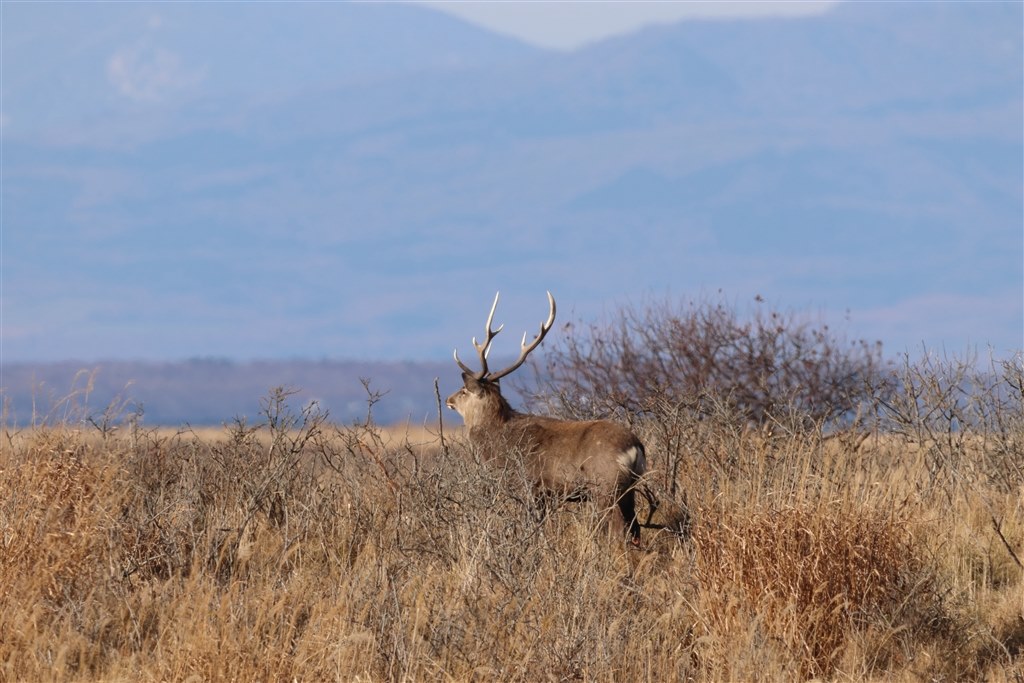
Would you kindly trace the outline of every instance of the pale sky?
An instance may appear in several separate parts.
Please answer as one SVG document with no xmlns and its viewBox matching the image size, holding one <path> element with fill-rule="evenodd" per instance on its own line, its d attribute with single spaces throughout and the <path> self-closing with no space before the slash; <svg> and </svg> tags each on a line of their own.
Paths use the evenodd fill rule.
<svg viewBox="0 0 1024 683">
<path fill-rule="evenodd" d="M 568 50 L 618 34 L 627 33 L 649 25 L 673 22 L 688 18 L 775 16 L 801 16 L 821 13 L 836 4 L 838 0 L 740 1 L 719 0 L 713 1 L 654 0 L 581 0 L 422 0 L 419 4 L 429 5 L 486 28 L 515 37 L 541 47 Z"/>
</svg>

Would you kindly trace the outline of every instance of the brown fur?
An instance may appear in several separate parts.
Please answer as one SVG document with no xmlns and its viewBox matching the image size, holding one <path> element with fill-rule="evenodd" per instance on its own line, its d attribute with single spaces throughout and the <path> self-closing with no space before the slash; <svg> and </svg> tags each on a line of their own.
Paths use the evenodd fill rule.
<svg viewBox="0 0 1024 683">
<path fill-rule="evenodd" d="M 483 449 L 487 458 L 500 459 L 515 451 L 522 453 L 527 472 L 541 491 L 569 498 L 591 497 L 603 508 L 614 509 L 613 517 L 634 544 L 639 544 L 640 528 L 636 518 L 634 485 L 646 468 L 643 445 L 629 429 L 609 421 L 568 421 L 516 412 L 501 395 L 498 383 L 463 373 L 464 387 L 447 398 L 447 406 L 462 415 L 473 443 Z"/>
</svg>

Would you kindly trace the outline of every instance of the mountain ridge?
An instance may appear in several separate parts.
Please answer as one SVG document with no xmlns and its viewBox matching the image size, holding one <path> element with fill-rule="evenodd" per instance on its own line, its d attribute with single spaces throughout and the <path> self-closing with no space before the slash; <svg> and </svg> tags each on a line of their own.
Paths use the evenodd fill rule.
<svg viewBox="0 0 1024 683">
<path fill-rule="evenodd" d="M 367 357 L 387 354 L 428 359 L 447 357 L 455 339 L 476 328 L 494 290 L 520 293 L 505 304 L 511 326 L 532 329 L 535 299 L 548 288 L 585 318 L 651 292 L 721 289 L 743 299 L 758 294 L 796 308 L 826 308 L 841 317 L 849 309 L 857 336 L 881 338 L 896 351 L 922 342 L 959 344 L 964 334 L 950 322 L 935 319 L 920 302 L 946 299 L 972 332 L 1004 349 L 1020 345 L 1022 157 L 1020 60 L 1005 60 L 1004 41 L 1020 54 L 1022 38 L 1010 21 L 1022 8 L 898 8 L 910 25 L 892 26 L 893 8 L 850 4 L 814 18 L 684 23 L 647 30 L 564 54 L 527 49 L 466 69 L 441 67 L 347 83 L 317 81 L 219 104 L 129 109 L 99 126 L 73 126 L 50 138 L 18 137 L 16 117 L 4 127 L 5 359 L 52 360 L 67 357 Z M 879 45 L 858 40 L 869 28 L 886 37 Z M 992 301 L 1018 312 L 992 318 Z"/>
</svg>

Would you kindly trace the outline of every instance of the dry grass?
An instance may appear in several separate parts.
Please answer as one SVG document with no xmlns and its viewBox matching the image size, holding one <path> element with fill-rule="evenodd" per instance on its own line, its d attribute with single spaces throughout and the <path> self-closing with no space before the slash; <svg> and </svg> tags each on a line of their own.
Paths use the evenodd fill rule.
<svg viewBox="0 0 1024 683">
<path fill-rule="evenodd" d="M 129 424 L 117 429 L 79 431 L 64 423 L 5 435 L 0 464 L 0 680 L 198 681 L 202 680 L 705 681 L 744 680 L 1024 680 L 1024 573 L 1014 557 L 1024 555 L 1024 482 L 989 474 L 988 439 L 963 440 L 955 459 L 942 457 L 943 444 L 921 444 L 893 434 L 827 439 L 803 431 L 770 438 L 721 422 L 658 414 L 639 426 L 649 445 L 652 488 L 676 494 L 692 516 L 690 538 L 647 530 L 644 551 L 632 551 L 601 533 L 599 511 L 573 504 L 544 519 L 520 473 L 483 467 L 457 433 L 447 434 L 446 452 L 429 431 L 329 425 L 314 413 L 291 414 L 279 395 L 269 401 L 266 423 L 201 433 L 148 431 Z M 1005 457 L 1024 460 L 1018 432 L 997 440 Z M 938 477 L 936 463 L 957 463 L 958 471 Z"/>
</svg>

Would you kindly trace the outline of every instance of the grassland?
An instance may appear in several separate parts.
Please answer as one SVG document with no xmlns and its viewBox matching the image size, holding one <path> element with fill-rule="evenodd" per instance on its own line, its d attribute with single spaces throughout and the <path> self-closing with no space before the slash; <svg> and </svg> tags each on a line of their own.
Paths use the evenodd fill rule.
<svg viewBox="0 0 1024 683">
<path fill-rule="evenodd" d="M 378 428 L 371 423 L 337 426 L 313 412 L 290 412 L 285 394 L 269 397 L 263 422 L 200 432 L 145 429 L 131 422 L 69 420 L 4 433 L 0 458 L 0 680 L 9 681 L 449 681 L 942 681 L 1024 681 L 1024 420 L 1017 404 L 1003 405 L 1001 430 L 864 430 L 825 435 L 814 429 L 753 430 L 724 414 L 698 417 L 667 410 L 637 419 L 636 427 L 648 445 L 652 470 L 646 481 L 662 502 L 653 519 L 672 528 L 644 531 L 643 550 L 634 550 L 603 534 L 599 510 L 573 503 L 544 518 L 516 467 L 500 471 L 481 462 L 459 432 Z"/>
</svg>

